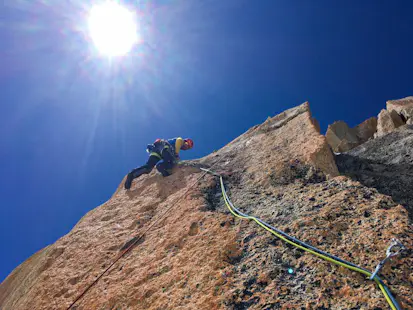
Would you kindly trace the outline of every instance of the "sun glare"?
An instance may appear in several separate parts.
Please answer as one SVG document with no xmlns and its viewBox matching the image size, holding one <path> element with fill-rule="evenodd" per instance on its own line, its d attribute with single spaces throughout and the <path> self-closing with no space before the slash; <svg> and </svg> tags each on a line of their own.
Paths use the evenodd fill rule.
<svg viewBox="0 0 413 310">
<path fill-rule="evenodd" d="M 139 39 L 137 25 L 134 14 L 126 8 L 115 2 L 112 1 L 97 5 L 91 8 L 88 24 L 91 38 L 98 51 L 102 54 L 108 56 L 122 56 L 128 53 Z"/>
</svg>

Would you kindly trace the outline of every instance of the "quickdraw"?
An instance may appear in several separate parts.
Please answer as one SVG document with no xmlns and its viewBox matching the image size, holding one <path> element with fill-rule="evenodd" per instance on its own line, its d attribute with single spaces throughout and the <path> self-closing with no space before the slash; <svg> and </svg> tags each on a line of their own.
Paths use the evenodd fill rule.
<svg viewBox="0 0 413 310">
<path fill-rule="evenodd" d="M 387 257 L 376 267 L 376 271 L 373 273 L 352 263 L 325 252 L 302 241 L 293 237 L 261 220 L 261 219 L 251 216 L 242 212 L 233 205 L 226 192 L 222 176 L 208 169 L 200 168 L 203 171 L 219 177 L 222 194 L 225 203 L 230 212 L 235 216 L 239 218 L 252 220 L 260 226 L 282 240 L 302 250 L 328 261 L 365 275 L 370 279 L 376 282 L 386 299 L 392 310 L 403 310 L 391 293 L 389 289 L 377 275 L 377 274 L 381 267 L 389 258 L 399 254 L 404 248 L 399 241 L 393 241 L 389 248 L 387 250 Z M 395 252 L 392 252 L 392 249 L 397 247 L 399 249 Z"/>
</svg>

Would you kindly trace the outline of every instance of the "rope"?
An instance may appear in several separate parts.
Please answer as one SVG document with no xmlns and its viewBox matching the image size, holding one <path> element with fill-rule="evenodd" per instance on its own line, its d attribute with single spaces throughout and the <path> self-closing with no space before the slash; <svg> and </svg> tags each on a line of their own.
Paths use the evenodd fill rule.
<svg viewBox="0 0 413 310">
<path fill-rule="evenodd" d="M 254 221 L 260 226 L 282 240 L 298 248 L 321 258 L 325 260 L 363 274 L 369 277 L 373 276 L 371 272 L 352 263 L 341 259 L 305 243 L 277 229 L 257 218 L 243 213 L 234 206 L 227 195 L 224 185 L 222 176 L 208 169 L 199 168 L 205 172 L 192 184 L 186 190 L 181 197 L 185 196 L 207 173 L 209 173 L 219 177 L 222 194 L 226 205 L 231 213 L 235 216 L 242 219 L 249 219 Z M 70 310 L 109 270 L 137 244 L 145 235 L 149 231 L 157 224 L 162 221 L 165 217 L 180 200 L 178 199 L 159 217 L 155 220 L 140 234 L 134 236 L 131 240 L 134 240 L 125 250 L 121 252 L 107 268 L 91 283 L 86 287 L 83 291 L 70 305 L 66 310 Z M 388 288 L 376 274 L 373 279 L 383 293 L 392 310 L 403 310 L 394 298 Z M 217 162 L 209 169 L 211 169 L 219 162 Z"/>
<path fill-rule="evenodd" d="M 135 239 L 125 250 L 121 252 L 107 268 L 91 283 L 87 286 L 84 290 L 70 305 L 66 310 L 70 310 L 76 303 L 78 301 L 100 280 L 111 268 L 114 265 L 124 256 L 143 238 L 146 233 L 150 230 L 158 223 L 165 218 L 165 216 L 181 199 L 177 199 L 158 219 L 154 220 L 144 232 L 140 234 L 136 235 L 131 240 Z M 196 185 L 208 172 L 204 172 L 182 195 L 180 198 L 184 197 L 190 189 Z M 218 163 L 216 162 L 213 166 L 214 166 Z"/>
<path fill-rule="evenodd" d="M 369 277 L 373 276 L 371 272 L 352 263 L 341 259 L 305 243 L 277 229 L 257 218 L 243 213 L 234 207 L 227 194 L 224 185 L 222 176 L 205 169 L 200 168 L 205 171 L 219 176 L 221 189 L 224 201 L 229 210 L 235 217 L 252 220 L 262 227 L 280 239 L 298 248 L 321 258 L 325 260 L 363 274 Z M 392 310 L 402 310 L 402 309 L 393 296 L 388 288 L 378 276 L 374 276 L 374 280 L 384 295 L 386 300 L 390 306 Z"/>
</svg>

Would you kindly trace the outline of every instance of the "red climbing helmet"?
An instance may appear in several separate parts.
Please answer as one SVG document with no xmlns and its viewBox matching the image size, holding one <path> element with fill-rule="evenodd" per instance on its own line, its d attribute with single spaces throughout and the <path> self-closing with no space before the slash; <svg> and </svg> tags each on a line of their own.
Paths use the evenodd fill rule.
<svg viewBox="0 0 413 310">
<path fill-rule="evenodd" d="M 186 150 L 193 148 L 193 144 L 194 144 L 192 139 L 188 138 L 184 139 L 184 145 L 183 149 Z"/>
</svg>

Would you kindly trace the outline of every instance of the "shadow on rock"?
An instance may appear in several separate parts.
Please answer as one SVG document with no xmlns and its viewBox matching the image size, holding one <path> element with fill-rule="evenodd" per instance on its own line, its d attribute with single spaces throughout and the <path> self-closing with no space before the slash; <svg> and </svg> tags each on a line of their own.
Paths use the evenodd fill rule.
<svg viewBox="0 0 413 310">
<path fill-rule="evenodd" d="M 408 210 L 410 222 L 413 220 L 413 192 L 412 188 L 413 180 L 413 167 L 409 154 L 405 154 L 406 160 L 400 160 L 400 162 L 396 164 L 392 164 L 378 159 L 370 159 L 348 153 L 346 154 L 342 154 L 336 157 L 337 166 L 341 174 L 345 175 L 359 182 L 368 187 L 375 188 L 381 193 L 392 197 L 395 202 L 404 206 Z"/>
</svg>

